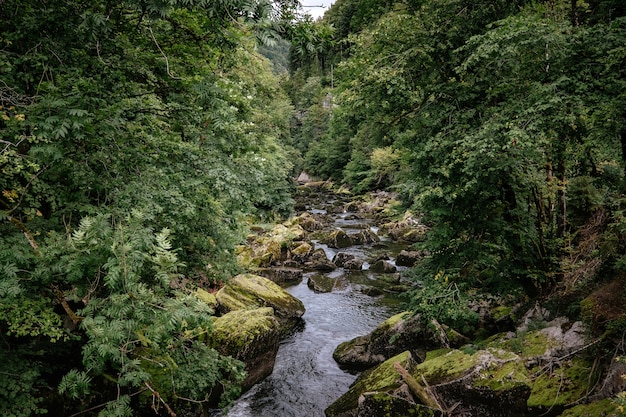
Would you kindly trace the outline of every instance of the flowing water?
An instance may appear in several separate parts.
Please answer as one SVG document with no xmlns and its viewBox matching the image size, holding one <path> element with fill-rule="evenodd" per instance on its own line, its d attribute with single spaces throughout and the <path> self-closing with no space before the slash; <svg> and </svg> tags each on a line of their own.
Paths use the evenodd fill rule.
<svg viewBox="0 0 626 417">
<path fill-rule="evenodd" d="M 369 263 L 365 262 L 364 271 L 348 272 L 340 268 L 325 275 L 337 283 L 330 292 L 318 293 L 307 287 L 307 280 L 313 273 L 306 274 L 301 283 L 286 288 L 287 291 L 302 301 L 306 309 L 302 326 L 281 342 L 273 373 L 242 396 L 225 415 L 231 417 L 323 417 L 325 408 L 347 391 L 357 376 L 340 369 L 332 358 L 333 351 L 340 343 L 368 333 L 384 320 L 400 310 L 400 300 L 390 293 L 373 297 L 366 295 L 368 286 L 375 285 L 378 275 L 367 271 Z M 377 256 L 381 252 L 393 253 L 399 251 L 390 241 L 373 245 L 359 246 L 338 250 L 316 243 L 325 250 L 330 260 L 337 251 L 347 252 L 366 260 Z M 370 226 L 366 220 L 357 219 L 348 212 L 335 215 L 333 227 L 340 227 L 347 231 Z M 324 206 L 308 207 L 309 212 L 326 212 Z"/>
</svg>

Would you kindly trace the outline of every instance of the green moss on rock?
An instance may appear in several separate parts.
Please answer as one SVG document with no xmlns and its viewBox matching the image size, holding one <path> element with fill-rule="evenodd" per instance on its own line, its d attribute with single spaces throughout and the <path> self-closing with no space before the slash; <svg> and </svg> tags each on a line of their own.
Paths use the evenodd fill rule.
<svg viewBox="0 0 626 417">
<path fill-rule="evenodd" d="M 534 381 L 531 394 L 527 401 L 527 405 L 532 408 L 546 409 L 557 406 L 563 406 L 574 402 L 586 396 L 590 388 L 590 382 L 589 375 L 592 365 L 583 359 L 577 358 L 561 365 L 563 366 L 550 370 L 536 370 L 541 372 Z"/>
<path fill-rule="evenodd" d="M 208 305 L 211 309 L 216 310 L 218 306 L 218 303 L 216 298 L 215 295 L 210 293 L 203 289 L 199 288 L 195 291 L 195 293 L 196 297 L 201 300 Z"/>
<path fill-rule="evenodd" d="M 251 274 L 241 274 L 231 279 L 228 284 L 221 289 L 216 295 L 220 312 L 225 313 L 238 310 L 248 310 L 263 307 L 272 307 L 277 317 L 286 330 L 300 318 L 304 314 L 305 310 L 303 303 L 299 300 L 287 292 L 277 284 L 266 278 Z"/>
<path fill-rule="evenodd" d="M 456 379 L 468 373 L 475 367 L 478 362 L 478 356 L 467 354 L 459 350 L 452 350 L 444 354 L 437 356 L 416 366 L 412 373 L 415 378 L 420 381 L 422 376 L 426 379 L 428 383 L 432 385 L 451 380 Z"/>
<path fill-rule="evenodd" d="M 563 412 L 559 417 L 617 417 L 621 415 L 618 411 L 617 407 L 609 398 L 604 400 L 598 401 L 573 407 Z"/>
<path fill-rule="evenodd" d="M 394 366 L 398 362 L 401 366 L 406 367 L 410 359 L 410 354 L 408 351 L 400 354 L 389 359 L 378 366 L 363 373 L 359 377 L 351 387 L 348 392 L 343 395 L 326 409 L 326 415 L 330 417 L 353 410 L 357 410 L 359 397 L 364 393 L 369 392 L 387 392 L 399 388 L 401 384 L 401 378 Z"/>
<path fill-rule="evenodd" d="M 274 344 L 278 343 L 280 326 L 274 315 L 273 309 L 269 307 L 252 310 L 239 310 L 230 312 L 220 317 L 214 319 L 210 345 L 211 345 L 222 353 L 243 360 L 251 354 L 250 350 L 259 349 L 266 349 L 267 344 Z"/>
</svg>

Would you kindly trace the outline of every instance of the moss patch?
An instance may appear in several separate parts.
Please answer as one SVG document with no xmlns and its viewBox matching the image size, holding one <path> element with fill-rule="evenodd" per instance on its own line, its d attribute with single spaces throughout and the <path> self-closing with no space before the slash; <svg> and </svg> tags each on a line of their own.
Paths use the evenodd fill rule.
<svg viewBox="0 0 626 417">
<path fill-rule="evenodd" d="M 584 397 L 590 389 L 589 384 L 589 375 L 592 365 L 583 359 L 577 358 L 565 363 L 559 368 L 554 369 L 550 372 L 549 370 L 536 370 L 541 373 L 534 381 L 531 394 L 527 401 L 527 405 L 532 408 L 547 408 L 566 405 L 576 401 Z"/>
<path fill-rule="evenodd" d="M 482 370 L 479 377 L 475 382 L 475 386 L 482 387 L 486 387 L 493 391 L 498 391 L 511 390 L 523 386 L 530 387 L 531 381 L 526 368 L 522 360 L 518 357 L 510 352 L 490 350 L 490 352 L 497 360 L 490 366 Z"/>
<path fill-rule="evenodd" d="M 412 374 L 419 382 L 422 376 L 426 379 L 429 384 L 433 385 L 459 378 L 466 374 L 474 368 L 478 362 L 478 354 L 469 355 L 459 350 L 452 350 L 444 354 L 437 356 L 422 363 L 416 366 Z"/>
<path fill-rule="evenodd" d="M 498 306 L 500 307 L 495 307 L 491 312 L 493 319 L 497 321 L 506 317 L 511 313 L 512 308 L 508 306 Z"/>
<path fill-rule="evenodd" d="M 288 293 L 278 285 L 270 280 L 253 274 L 243 274 L 235 277 L 230 280 L 229 284 L 222 288 L 216 295 L 221 310 L 226 311 L 253 309 L 261 307 L 270 307 L 274 308 L 275 314 L 281 318 L 299 318 L 304 314 L 305 310 L 302 302 Z"/>
<path fill-rule="evenodd" d="M 559 417 L 616 417 L 620 415 L 616 406 L 611 400 L 605 398 L 605 400 L 594 402 L 589 404 L 579 405 L 569 409 L 562 413 Z"/>
<path fill-rule="evenodd" d="M 199 288 L 195 291 L 195 296 L 199 299 L 207 304 L 211 309 L 216 310 L 217 308 L 218 303 L 216 298 L 215 295 L 210 293 L 203 289 Z"/>
<path fill-rule="evenodd" d="M 215 319 L 213 324 L 213 328 L 210 345 L 214 347 L 224 354 L 240 359 L 255 353 L 249 351 L 259 348 L 266 349 L 268 345 L 278 343 L 280 325 L 276 319 L 272 308 L 267 307 L 253 310 L 245 310 L 233 311 Z"/>
<path fill-rule="evenodd" d="M 360 395 L 366 392 L 384 392 L 396 389 L 401 385 L 401 378 L 394 366 L 398 362 L 401 366 L 406 367 L 411 354 L 407 351 L 400 354 L 389 359 L 378 366 L 361 374 L 354 384 L 350 387 L 349 391 L 337 400 L 326 409 L 326 416 L 333 416 L 357 408 Z"/>
</svg>

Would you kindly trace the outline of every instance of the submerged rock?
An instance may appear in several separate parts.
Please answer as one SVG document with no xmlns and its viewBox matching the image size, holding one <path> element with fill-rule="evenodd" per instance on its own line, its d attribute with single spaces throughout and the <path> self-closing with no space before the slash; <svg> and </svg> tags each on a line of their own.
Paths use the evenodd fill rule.
<svg viewBox="0 0 626 417">
<path fill-rule="evenodd" d="M 268 279 L 263 277 L 251 274 L 242 274 L 231 279 L 228 284 L 218 291 L 216 295 L 219 307 L 219 311 L 223 314 L 237 310 L 249 310 L 264 307 L 272 307 L 277 318 L 281 324 L 283 332 L 287 331 L 298 323 L 305 311 L 304 306 L 301 301 L 291 295 L 275 283 Z"/>
<path fill-rule="evenodd" d="M 334 290 L 343 290 L 347 287 L 348 283 L 343 279 L 341 277 L 337 278 L 331 278 L 325 275 L 321 274 L 313 274 L 308 278 L 307 282 L 307 286 L 311 289 L 317 292 L 322 293 L 326 293 L 331 292 Z"/>
<path fill-rule="evenodd" d="M 245 368 L 248 374 L 242 385 L 242 389 L 246 390 L 272 373 L 279 344 L 280 336 L 280 325 L 274 314 L 274 310 L 268 307 L 251 310 L 240 310 L 232 311 L 214 320 L 210 344 L 222 354 L 233 357 L 245 363 Z"/>
</svg>

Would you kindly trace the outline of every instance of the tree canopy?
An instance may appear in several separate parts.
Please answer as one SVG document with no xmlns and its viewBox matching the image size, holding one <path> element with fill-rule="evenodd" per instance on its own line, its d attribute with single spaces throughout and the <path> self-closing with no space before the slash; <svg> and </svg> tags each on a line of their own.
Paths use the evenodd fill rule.
<svg viewBox="0 0 626 417">
<path fill-rule="evenodd" d="M 319 133 L 306 149 L 305 166 L 314 174 L 345 182 L 358 192 L 387 187 L 398 191 L 407 208 L 419 213 L 431 230 L 422 246 L 430 255 L 420 266 L 427 277 L 443 273 L 457 281 L 479 283 L 486 287 L 522 287 L 528 295 L 548 292 L 581 267 L 567 262 L 581 251 L 582 231 L 599 221 L 612 232 L 603 238 L 620 244 L 606 245 L 599 255 L 605 268 L 620 268 L 623 237 L 620 231 L 624 172 L 624 72 L 619 63 L 624 63 L 624 5 L 613 1 L 482 2 L 458 0 L 401 3 L 340 1 L 323 19 L 336 27 L 342 38 L 334 51 L 335 103 L 327 130 Z"/>
<path fill-rule="evenodd" d="M 241 241 L 245 216 L 283 217 L 291 211 L 291 148 L 289 132 L 293 108 L 273 75 L 270 63 L 255 50 L 259 41 L 269 43 L 287 28 L 298 3 L 258 1 L 14 1 L 0 2 L 0 311 L 0 357 L 0 415 L 27 416 L 48 411 L 53 414 L 131 415 L 149 407 L 167 413 L 217 402 L 209 393 L 224 392 L 224 402 L 233 396 L 244 375 L 241 362 L 221 356 L 204 342 L 211 327 L 211 309 L 194 295 L 197 287 L 209 288 L 235 273 L 234 245 Z"/>
</svg>

